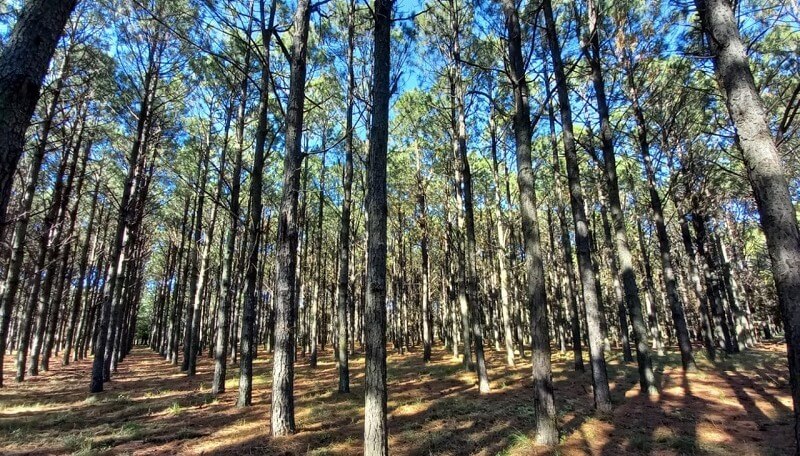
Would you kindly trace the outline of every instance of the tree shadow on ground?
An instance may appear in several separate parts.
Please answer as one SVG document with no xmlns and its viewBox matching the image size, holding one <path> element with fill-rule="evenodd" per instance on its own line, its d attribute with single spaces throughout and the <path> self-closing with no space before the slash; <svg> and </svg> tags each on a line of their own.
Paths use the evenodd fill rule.
<svg viewBox="0 0 800 456">
<path fill-rule="evenodd" d="M 789 398 L 786 382 L 764 382 L 761 378 L 780 378 L 762 359 L 773 351 L 746 353 L 740 366 L 748 370 L 747 382 L 739 377 L 741 372 L 706 370 L 684 376 L 678 368 L 665 368 L 661 380 L 662 395 L 653 400 L 638 393 L 636 364 L 620 364 L 615 353 L 608 366 L 615 409 L 611 415 L 597 418 L 592 411 L 592 394 L 589 374 L 572 372 L 569 357 L 554 355 L 554 386 L 563 441 L 555 451 L 534 446 L 530 362 L 521 359 L 515 368 L 504 367 L 504 352 L 487 351 L 492 392 L 479 395 L 474 372 L 466 372 L 450 353 L 435 349 L 432 362 L 423 365 L 420 352 L 389 355 L 389 416 L 390 444 L 393 454 L 558 454 L 647 454 L 662 450 L 680 454 L 683 449 L 702 454 L 714 441 L 727 451 L 753 455 L 752 438 L 790 440 L 791 428 L 780 424 L 787 410 L 778 407 Z M 341 395 L 335 391 L 338 375 L 331 351 L 321 352 L 319 367 L 313 369 L 300 357 L 296 365 L 296 418 L 298 433 L 290 437 L 270 438 L 269 414 L 271 362 L 264 354 L 255 363 L 253 407 L 235 407 L 237 369 L 230 369 L 226 392 L 216 397 L 210 394 L 212 363 L 207 357 L 200 360 L 197 375 L 191 379 L 157 355 L 138 347 L 124 363 L 103 394 L 91 395 L 86 392 L 90 363 L 86 361 L 52 371 L 33 381 L 0 390 L 0 446 L 5 454 L 66 454 L 78 451 L 121 454 L 362 454 L 364 358 L 356 353 L 351 359 L 351 393 Z M 735 415 L 739 423 L 756 422 L 756 434 L 741 433 L 753 424 L 733 425 L 725 422 Z M 657 360 L 675 366 L 672 358 Z"/>
</svg>

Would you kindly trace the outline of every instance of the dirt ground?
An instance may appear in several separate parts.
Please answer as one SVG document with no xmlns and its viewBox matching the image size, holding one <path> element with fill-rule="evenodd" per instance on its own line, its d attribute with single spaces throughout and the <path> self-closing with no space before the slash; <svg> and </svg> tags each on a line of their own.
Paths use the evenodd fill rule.
<svg viewBox="0 0 800 456">
<path fill-rule="evenodd" d="M 480 396 L 475 377 L 440 347 L 434 350 L 433 362 L 423 365 L 419 351 L 389 356 L 389 418 L 391 454 L 415 455 L 522 454 L 597 455 L 649 454 L 658 455 L 708 454 L 713 455 L 790 455 L 793 448 L 793 424 L 784 344 L 765 343 L 758 347 L 713 363 L 698 352 L 699 371 L 683 375 L 675 352 L 655 359 L 661 394 L 656 398 L 639 395 L 636 364 L 622 364 L 616 353 L 609 354 L 609 374 L 615 407 L 609 416 L 594 415 L 589 374 L 572 372 L 570 355 L 554 354 L 554 385 L 562 439 L 558 449 L 546 451 L 533 445 L 530 364 L 526 359 L 514 368 L 506 368 L 503 353 L 487 350 L 492 392 Z M 164 455 L 169 454 L 237 455 L 244 454 L 354 454 L 362 454 L 363 357 L 358 353 L 351 362 L 351 394 L 337 394 L 337 371 L 330 351 L 323 352 L 318 367 L 311 370 L 305 358 L 298 358 L 295 383 L 297 435 L 273 439 L 269 436 L 270 362 L 263 355 L 255 365 L 254 407 L 235 408 L 237 369 L 230 369 L 227 392 L 215 398 L 210 392 L 213 365 L 207 357 L 199 363 L 197 376 L 190 378 L 146 348 L 137 348 L 122 364 L 103 394 L 88 394 L 89 360 L 54 369 L 20 385 L 9 379 L 8 386 L 0 390 L 0 455 L 100 454 Z M 12 372 L 11 357 L 7 357 L 6 372 Z"/>
</svg>

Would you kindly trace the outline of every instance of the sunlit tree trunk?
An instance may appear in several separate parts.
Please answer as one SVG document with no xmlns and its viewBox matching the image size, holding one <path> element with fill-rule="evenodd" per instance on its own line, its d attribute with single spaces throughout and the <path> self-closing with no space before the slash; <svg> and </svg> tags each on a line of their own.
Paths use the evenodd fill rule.
<svg viewBox="0 0 800 456">
<path fill-rule="evenodd" d="M 555 21 L 550 0 L 544 0 L 543 5 L 549 48 L 552 57 L 561 117 L 562 133 L 566 159 L 568 183 L 575 231 L 576 247 L 586 315 L 593 383 L 595 407 L 602 412 L 610 411 L 611 407 L 610 393 L 603 349 L 603 337 L 601 326 L 600 304 L 595 286 L 595 274 L 592 264 L 589 228 L 581 185 L 579 166 L 573 129 L 568 84 L 564 69 Z"/>
<path fill-rule="evenodd" d="M 370 456 L 384 456 L 389 454 L 388 447 L 386 364 L 386 283 L 387 189 L 386 185 L 390 88 L 390 59 L 392 10 L 393 0 L 375 0 L 373 8 L 374 27 L 372 101 L 372 116 L 369 139 L 369 151 L 367 167 L 367 232 L 368 238 L 366 296 L 364 315 L 365 343 L 365 405 L 364 454 Z"/>
<path fill-rule="evenodd" d="M 513 0 L 503 0 L 502 5 L 508 37 L 508 54 L 510 65 L 510 77 L 514 95 L 514 104 L 515 108 L 513 122 L 516 147 L 516 155 L 525 256 L 525 268 L 527 272 L 526 303 L 530 313 L 531 321 L 533 397 L 537 444 L 554 445 L 558 443 L 558 433 L 553 392 L 551 358 L 547 312 L 547 301 L 544 270 L 541 252 L 537 214 L 535 188 L 535 178 L 531 154 L 531 141 L 532 129 L 530 117 L 529 96 L 522 50 L 522 34 L 517 6 Z"/>
</svg>

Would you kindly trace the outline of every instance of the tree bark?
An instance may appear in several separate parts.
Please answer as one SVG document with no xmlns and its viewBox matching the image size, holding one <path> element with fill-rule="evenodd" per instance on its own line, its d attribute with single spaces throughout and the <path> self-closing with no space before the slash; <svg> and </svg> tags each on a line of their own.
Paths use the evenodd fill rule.
<svg viewBox="0 0 800 456">
<path fill-rule="evenodd" d="M 512 0 L 503 0 L 502 4 L 508 36 L 508 51 L 510 66 L 510 76 L 513 89 L 515 110 L 513 120 L 515 137 L 521 212 L 525 254 L 525 268 L 528 274 L 528 281 L 526 289 L 526 301 L 530 314 L 531 324 L 532 372 L 534 396 L 533 400 L 537 443 L 550 446 L 558 443 L 557 421 L 553 393 L 551 358 L 547 312 L 547 301 L 544 272 L 538 227 L 535 188 L 535 174 L 533 169 L 531 153 L 531 141 L 532 129 L 530 117 L 529 96 L 522 50 L 522 35 L 516 3 Z"/>
<path fill-rule="evenodd" d="M 25 133 L 28 128 L 40 95 L 41 86 L 58 42 L 77 0 L 28 0 L 25 4 L 0 55 L 0 228 L 6 225 L 6 213 L 14 177 L 25 143 Z"/>
<path fill-rule="evenodd" d="M 388 447 L 386 364 L 386 274 L 387 234 L 387 161 L 390 88 L 390 63 L 392 0 L 375 0 L 373 8 L 374 28 L 372 99 L 372 116 L 369 139 L 369 151 L 367 167 L 367 261 L 366 300 L 364 312 L 365 347 L 365 407 L 364 454 L 370 456 L 385 456 L 389 454 Z"/>
<path fill-rule="evenodd" d="M 281 201 L 278 226 L 278 261 L 277 294 L 275 304 L 275 346 L 273 368 L 272 407 L 272 435 L 277 436 L 295 433 L 294 408 L 294 396 L 295 322 L 298 297 L 296 286 L 296 255 L 298 240 L 297 212 L 303 154 L 301 148 L 305 94 L 307 46 L 311 8 L 309 0 L 298 0 L 294 21 L 290 67 L 290 83 L 289 98 L 286 116 L 286 147 L 284 161 L 283 195 Z"/>
<path fill-rule="evenodd" d="M 625 224 L 625 217 L 622 209 L 616 163 L 608 104 L 606 99 L 605 86 L 601 63 L 600 36 L 600 28 L 601 15 L 594 0 L 588 0 L 590 50 L 588 54 L 600 122 L 600 135 L 607 192 L 616 249 L 627 309 L 633 328 L 634 341 L 636 348 L 640 388 L 648 394 L 657 393 L 646 327 L 642 313 L 642 307 Z"/>
<path fill-rule="evenodd" d="M 595 407 L 603 413 L 611 410 L 610 392 L 603 349 L 603 336 L 601 328 L 601 316 L 600 305 L 595 284 L 595 274 L 592 264 L 588 219 L 586 215 L 573 127 L 567 80 L 565 74 L 551 1 L 544 0 L 543 4 L 549 47 L 553 62 L 562 123 L 562 134 L 565 151 L 570 199 L 575 230 L 576 246 L 585 307 L 594 392 Z"/>
</svg>

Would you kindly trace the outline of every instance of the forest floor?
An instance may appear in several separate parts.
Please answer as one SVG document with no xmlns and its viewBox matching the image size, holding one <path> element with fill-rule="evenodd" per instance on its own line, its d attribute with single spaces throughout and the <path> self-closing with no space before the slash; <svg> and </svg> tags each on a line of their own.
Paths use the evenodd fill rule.
<svg viewBox="0 0 800 456">
<path fill-rule="evenodd" d="M 562 439 L 556 451 L 546 452 L 533 446 L 530 361 L 518 362 L 517 368 L 504 367 L 504 353 L 487 350 L 492 392 L 479 396 L 474 374 L 462 371 L 461 365 L 440 347 L 434 350 L 433 362 L 424 365 L 418 352 L 391 355 L 388 362 L 390 447 L 392 454 L 509 454 L 613 455 L 634 454 L 784 455 L 793 452 L 793 423 L 784 343 L 768 343 L 713 363 L 698 352 L 699 371 L 683 375 L 676 352 L 654 358 L 661 394 L 653 398 L 639 394 L 636 363 L 621 364 L 617 353 L 610 354 L 609 373 L 615 409 L 606 417 L 593 414 L 589 373 L 572 372 L 571 355 L 554 354 L 554 385 Z M 189 378 L 146 348 L 137 348 L 128 356 L 102 394 L 87 393 L 91 363 L 86 360 L 64 367 L 60 366 L 29 381 L 0 389 L 0 455 L 38 454 L 123 454 L 146 455 L 177 454 L 362 454 L 364 359 L 360 354 L 351 359 L 351 394 L 337 394 L 337 370 L 330 350 L 323 352 L 318 367 L 311 370 L 306 359 L 298 358 L 295 385 L 297 435 L 273 439 L 269 437 L 270 364 L 265 356 L 256 361 L 252 408 L 235 408 L 237 370 L 230 370 L 226 393 L 216 398 L 210 394 L 212 362 L 204 357 L 194 378 Z M 13 371 L 9 361 L 5 372 Z"/>
</svg>

